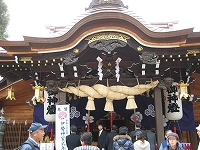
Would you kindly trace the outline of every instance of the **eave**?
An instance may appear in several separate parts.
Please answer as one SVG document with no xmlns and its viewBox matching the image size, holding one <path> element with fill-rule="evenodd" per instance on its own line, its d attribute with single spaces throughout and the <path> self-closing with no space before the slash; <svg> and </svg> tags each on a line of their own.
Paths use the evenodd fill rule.
<svg viewBox="0 0 200 150">
<path fill-rule="evenodd" d="M 128 35 L 136 40 L 141 44 L 148 47 L 164 48 L 173 47 L 178 47 L 186 43 L 188 36 L 193 33 L 193 28 L 175 31 L 165 32 L 155 32 L 151 31 L 147 28 L 141 23 L 137 20 L 130 16 L 119 12 L 101 12 L 90 15 L 86 17 L 81 20 L 70 29 L 67 33 L 62 36 L 53 38 L 44 38 L 30 37 L 24 36 L 24 41 L 16 42 L 4 41 L 0 41 L 0 45 L 6 49 L 8 54 L 12 55 L 28 53 L 47 53 L 63 51 L 68 50 L 74 47 L 82 40 L 86 37 L 92 34 L 101 32 L 112 31 L 124 33 Z"/>
</svg>

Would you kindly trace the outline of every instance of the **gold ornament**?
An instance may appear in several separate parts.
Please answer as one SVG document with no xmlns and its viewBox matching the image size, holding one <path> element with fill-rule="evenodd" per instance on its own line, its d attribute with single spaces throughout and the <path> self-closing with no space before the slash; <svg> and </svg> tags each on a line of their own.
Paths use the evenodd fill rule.
<svg viewBox="0 0 200 150">
<path fill-rule="evenodd" d="M 14 97 L 14 89 L 11 87 L 6 90 L 8 90 L 8 94 L 6 98 L 6 99 L 15 100 L 17 99 Z"/>
</svg>

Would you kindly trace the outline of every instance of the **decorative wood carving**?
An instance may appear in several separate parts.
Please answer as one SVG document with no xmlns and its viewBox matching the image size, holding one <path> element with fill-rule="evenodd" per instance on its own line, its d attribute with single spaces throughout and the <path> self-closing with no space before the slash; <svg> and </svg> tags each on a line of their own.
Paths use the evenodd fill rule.
<svg viewBox="0 0 200 150">
<path fill-rule="evenodd" d="M 108 53 L 109 54 L 111 54 L 112 51 L 118 47 L 125 47 L 127 44 L 127 40 L 131 38 L 123 34 L 108 32 L 110 33 L 101 33 L 90 36 L 85 39 L 88 40 L 88 43 L 91 48 L 94 48 L 98 50 L 102 50 Z"/>
<path fill-rule="evenodd" d="M 46 91 L 51 92 L 58 92 L 58 87 L 57 89 L 58 86 L 57 81 L 53 80 L 48 80 L 50 81 L 46 81 L 46 88 L 45 86 Z"/>
<path fill-rule="evenodd" d="M 111 53 L 115 48 L 120 47 L 125 47 L 126 45 L 126 43 L 122 41 L 118 40 L 101 40 L 99 41 L 95 41 L 89 44 L 89 45 L 91 48 L 95 48 L 95 49 L 104 51 L 108 53 L 108 54 L 112 54 Z"/>
<path fill-rule="evenodd" d="M 156 64 L 159 57 L 159 56 L 154 53 L 143 52 L 142 55 L 139 55 L 140 59 L 142 62 L 142 63 L 149 64 Z"/>
<path fill-rule="evenodd" d="M 70 65 L 78 61 L 78 58 L 74 57 L 77 55 L 73 52 L 68 52 L 64 58 L 63 64 L 64 63 L 66 65 Z"/>
</svg>

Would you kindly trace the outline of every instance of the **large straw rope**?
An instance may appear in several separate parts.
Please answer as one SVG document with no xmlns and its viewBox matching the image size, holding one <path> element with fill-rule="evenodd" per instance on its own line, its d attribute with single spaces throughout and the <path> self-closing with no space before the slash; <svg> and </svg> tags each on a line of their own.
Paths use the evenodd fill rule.
<svg viewBox="0 0 200 150">
<path fill-rule="evenodd" d="M 95 110 L 94 102 L 94 98 L 106 98 L 106 105 L 104 109 L 106 110 L 113 111 L 113 100 L 119 100 L 123 99 L 127 97 L 128 99 L 126 107 L 126 109 L 133 109 L 137 108 L 137 106 L 135 102 L 134 96 L 137 95 L 141 94 L 148 90 L 156 87 L 159 82 L 160 81 L 155 81 L 148 84 L 139 84 L 133 87 L 121 86 L 114 86 L 108 87 L 104 85 L 100 84 L 97 84 L 91 87 L 86 85 L 82 85 L 77 87 L 70 86 L 63 88 L 57 88 L 60 90 L 64 92 L 72 93 L 78 96 L 83 97 L 88 97 L 88 101 L 89 101 L 86 107 L 87 110 Z"/>
</svg>

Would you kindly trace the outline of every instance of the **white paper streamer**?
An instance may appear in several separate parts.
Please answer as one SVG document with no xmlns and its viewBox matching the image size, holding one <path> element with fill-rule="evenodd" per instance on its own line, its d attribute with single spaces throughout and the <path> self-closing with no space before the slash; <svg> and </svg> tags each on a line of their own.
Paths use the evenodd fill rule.
<svg viewBox="0 0 200 150">
<path fill-rule="evenodd" d="M 102 61 L 103 61 L 99 56 L 95 59 L 99 62 L 98 65 L 98 70 L 99 80 L 102 80 L 103 76 L 102 69 Z"/>
<path fill-rule="evenodd" d="M 120 78 L 119 70 L 120 72 L 119 63 L 120 63 L 122 59 L 118 57 L 116 61 L 116 66 L 115 67 L 116 71 L 115 69 L 117 81 L 118 83 Z"/>
</svg>

